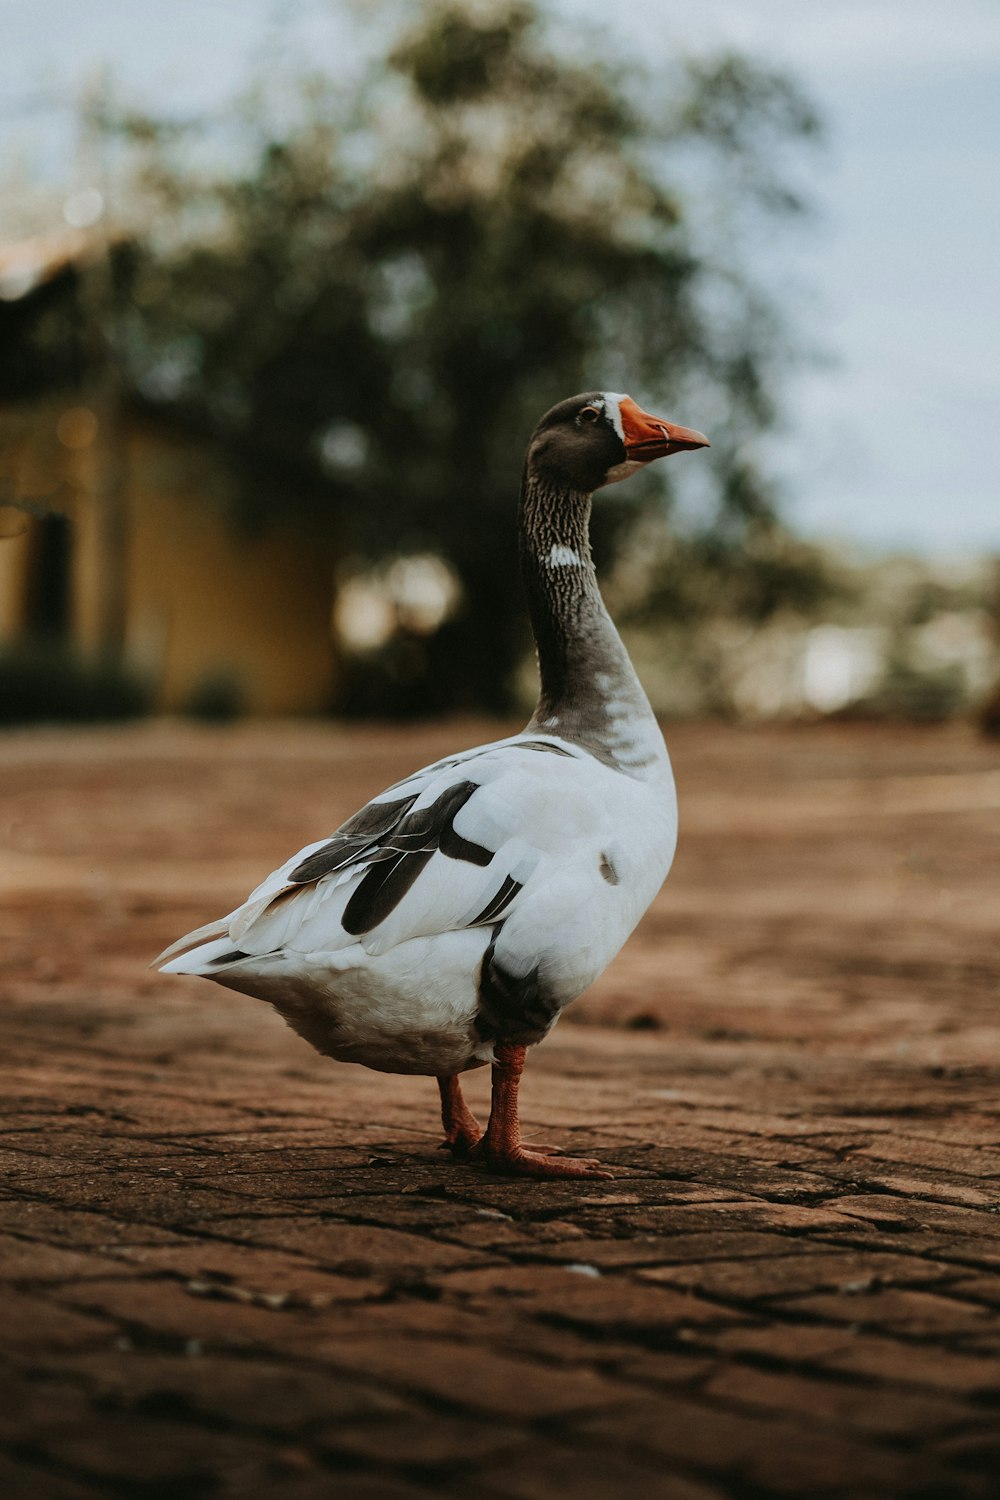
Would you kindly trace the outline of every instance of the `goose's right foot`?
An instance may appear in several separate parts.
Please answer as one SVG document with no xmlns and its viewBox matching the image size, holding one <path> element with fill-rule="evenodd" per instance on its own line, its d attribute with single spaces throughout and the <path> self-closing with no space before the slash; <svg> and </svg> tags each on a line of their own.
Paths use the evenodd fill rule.
<svg viewBox="0 0 1000 1500">
<path fill-rule="evenodd" d="M 521 1141 L 518 1108 L 518 1088 L 526 1050 L 523 1046 L 499 1043 L 495 1046 L 491 1113 L 486 1131 L 468 1155 L 472 1161 L 482 1162 L 489 1170 L 504 1174 L 548 1178 L 580 1178 L 609 1179 L 613 1176 L 597 1160 L 562 1156 L 558 1148 L 539 1143 Z"/>
</svg>

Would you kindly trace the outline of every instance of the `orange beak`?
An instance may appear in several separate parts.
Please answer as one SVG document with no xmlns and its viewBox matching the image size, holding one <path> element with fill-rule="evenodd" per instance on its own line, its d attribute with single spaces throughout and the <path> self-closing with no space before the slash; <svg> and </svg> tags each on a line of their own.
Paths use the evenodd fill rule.
<svg viewBox="0 0 1000 1500">
<path fill-rule="evenodd" d="M 707 438 L 700 432 L 664 420 L 646 413 L 628 396 L 619 402 L 627 458 L 634 461 L 647 462 L 680 451 L 710 446 Z"/>
</svg>

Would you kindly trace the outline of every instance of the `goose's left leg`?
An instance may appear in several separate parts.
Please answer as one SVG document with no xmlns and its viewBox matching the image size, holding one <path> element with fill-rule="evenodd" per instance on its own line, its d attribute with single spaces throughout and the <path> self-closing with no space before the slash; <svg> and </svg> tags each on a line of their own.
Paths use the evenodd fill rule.
<svg viewBox="0 0 1000 1500">
<path fill-rule="evenodd" d="M 544 1178 L 592 1178 L 607 1179 L 612 1176 L 597 1160 L 564 1157 L 550 1154 L 552 1149 L 521 1141 L 518 1104 L 518 1091 L 526 1050 L 524 1046 L 499 1042 L 495 1045 L 492 1072 L 492 1098 L 490 1118 L 485 1133 L 470 1154 L 497 1172 Z"/>
<path fill-rule="evenodd" d="M 465 1102 L 458 1076 L 446 1075 L 437 1078 L 441 1100 L 441 1114 L 445 1137 L 439 1149 L 451 1151 L 454 1156 L 461 1159 L 467 1158 L 472 1149 L 481 1139 L 482 1131 L 478 1121 Z"/>
</svg>

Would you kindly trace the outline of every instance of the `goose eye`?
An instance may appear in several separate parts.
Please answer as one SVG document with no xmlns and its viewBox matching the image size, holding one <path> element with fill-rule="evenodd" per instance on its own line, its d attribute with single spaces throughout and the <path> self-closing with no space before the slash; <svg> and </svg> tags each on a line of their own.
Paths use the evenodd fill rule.
<svg viewBox="0 0 1000 1500">
<path fill-rule="evenodd" d="M 588 423 L 593 423 L 597 421 L 600 415 L 598 408 L 591 406 L 587 406 L 581 410 L 579 417 L 580 421 Z"/>
</svg>

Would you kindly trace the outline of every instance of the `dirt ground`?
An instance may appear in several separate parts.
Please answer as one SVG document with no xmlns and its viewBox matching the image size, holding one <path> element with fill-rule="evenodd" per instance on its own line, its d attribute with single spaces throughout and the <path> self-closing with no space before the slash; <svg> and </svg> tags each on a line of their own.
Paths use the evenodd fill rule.
<svg viewBox="0 0 1000 1500">
<path fill-rule="evenodd" d="M 498 730 L 466 722 L 407 731 L 285 726 L 209 730 L 160 724 L 119 731 L 15 733 L 0 739 L 0 1055 L 6 1104 L 0 1131 L 6 1169 L 0 1217 L 0 1493 L 15 1500 L 458 1497 L 492 1500 L 718 1500 L 994 1497 L 1000 1492 L 1000 757 L 962 730 L 676 728 L 669 736 L 682 797 L 682 840 L 673 876 L 622 958 L 529 1060 L 521 1097 L 528 1131 L 605 1160 L 616 1179 L 572 1184 L 496 1179 L 441 1156 L 433 1082 L 380 1076 L 318 1058 L 263 1005 L 196 981 L 152 975 L 143 965 L 166 941 L 232 906 L 264 872 L 412 766 Z M 478 1073 L 467 1092 L 482 1111 L 489 1079 Z"/>
</svg>

